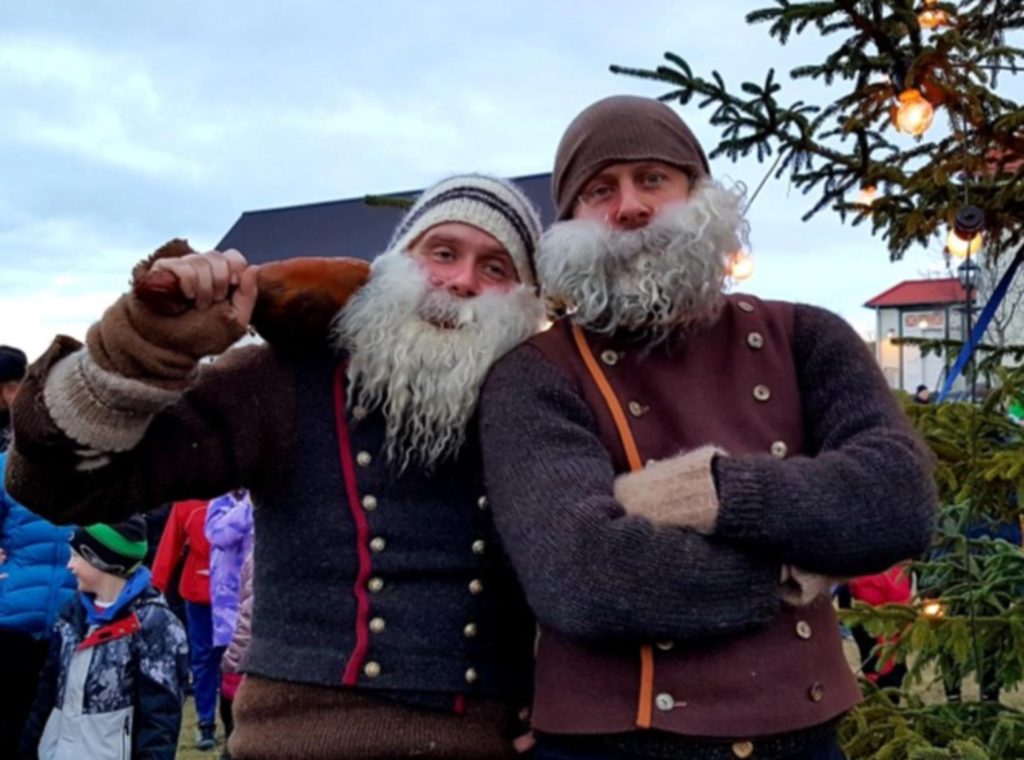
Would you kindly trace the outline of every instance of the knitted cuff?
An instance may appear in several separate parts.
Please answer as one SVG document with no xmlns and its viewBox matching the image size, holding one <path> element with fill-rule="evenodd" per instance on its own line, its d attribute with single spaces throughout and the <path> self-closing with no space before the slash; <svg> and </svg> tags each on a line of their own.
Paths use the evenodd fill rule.
<svg viewBox="0 0 1024 760">
<path fill-rule="evenodd" d="M 719 504 L 711 469 L 712 458 L 725 453 L 714 446 L 706 446 L 668 459 L 650 463 L 644 470 L 623 474 L 615 479 L 614 495 L 628 514 L 642 516 L 654 523 L 691 528 L 702 533 L 710 533 L 714 530 Z"/>
<path fill-rule="evenodd" d="M 55 363 L 45 381 L 42 396 L 53 421 L 69 438 L 89 448 L 105 452 L 115 452 L 129 450 L 140 441 L 153 416 L 163 408 L 180 398 L 181 392 L 159 388 L 106 371 L 93 360 L 86 349 L 81 349 Z"/>
</svg>

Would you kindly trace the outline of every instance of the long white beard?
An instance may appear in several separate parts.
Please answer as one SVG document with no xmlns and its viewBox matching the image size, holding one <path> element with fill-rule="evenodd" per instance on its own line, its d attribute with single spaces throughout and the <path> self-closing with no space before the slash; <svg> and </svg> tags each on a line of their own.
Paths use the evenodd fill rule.
<svg viewBox="0 0 1024 760">
<path fill-rule="evenodd" d="M 425 270 L 403 252 L 389 251 L 374 261 L 372 277 L 339 314 L 332 329 L 335 349 L 349 351 L 349 401 L 371 410 L 381 408 L 386 419 L 386 455 L 403 470 L 412 462 L 429 470 L 446 457 L 454 456 L 465 441 L 466 429 L 476 407 L 479 390 L 490 367 L 501 356 L 540 329 L 545 315 L 542 302 L 530 287 L 521 284 L 507 293 L 488 293 L 466 300 L 429 287 Z"/>
<path fill-rule="evenodd" d="M 547 296 L 567 305 L 574 321 L 594 332 L 641 331 L 659 340 L 675 330 L 712 322 L 720 312 L 727 257 L 740 248 L 747 235 L 747 224 L 742 213 L 743 190 L 732 191 L 709 179 L 701 182 L 688 201 L 663 207 L 647 226 L 633 230 L 618 230 L 592 220 L 571 220 L 555 224 L 542 236 L 537 259 L 538 274 Z"/>
</svg>

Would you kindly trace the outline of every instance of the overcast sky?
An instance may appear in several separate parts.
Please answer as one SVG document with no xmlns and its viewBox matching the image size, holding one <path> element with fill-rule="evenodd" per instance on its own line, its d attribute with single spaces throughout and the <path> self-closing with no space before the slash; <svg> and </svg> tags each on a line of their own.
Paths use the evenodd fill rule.
<svg viewBox="0 0 1024 760">
<path fill-rule="evenodd" d="M 138 2 L 56 0 L 5 5 L 0 17 L 0 343 L 20 345 L 35 357 L 58 331 L 79 337 L 126 285 L 132 263 L 170 237 L 185 236 L 199 249 L 214 246 L 243 211 L 418 188 L 458 170 L 515 176 L 550 171 L 557 140 L 573 116 L 595 99 L 618 92 L 657 96 L 665 86 L 608 73 L 608 64 L 654 67 L 667 49 L 685 56 L 698 73 L 719 69 L 730 83 L 762 78 L 766 70 L 820 60 L 827 46 L 815 39 L 781 48 L 767 37 L 767 28 L 745 26 L 744 12 L 768 4 L 767 0 L 608 1 L 600 0 L 377 2 Z M 817 303 L 838 311 L 866 335 L 875 322 L 861 303 L 897 282 L 941 267 L 941 242 L 890 265 L 884 243 L 826 213 L 807 224 L 799 221 L 810 200 L 772 180 L 750 210 L 757 275 L 743 288 L 762 296 Z M 718 160 L 714 174 L 756 186 L 768 167 Z M 707 112 L 691 106 L 682 113 L 708 149 L 718 141 Z M 814 93 L 787 84 L 784 100 Z"/>
</svg>

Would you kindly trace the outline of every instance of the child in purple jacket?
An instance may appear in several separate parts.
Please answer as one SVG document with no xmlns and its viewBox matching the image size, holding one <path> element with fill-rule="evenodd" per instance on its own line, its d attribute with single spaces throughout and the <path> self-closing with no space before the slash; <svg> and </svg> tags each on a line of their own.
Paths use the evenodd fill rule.
<svg viewBox="0 0 1024 760">
<path fill-rule="evenodd" d="M 252 506 L 248 492 L 242 489 L 221 496 L 209 503 L 204 531 L 210 543 L 210 589 L 213 623 L 213 645 L 218 662 L 232 639 L 237 621 L 242 565 L 251 548 L 253 531 Z M 233 727 L 230 698 L 222 692 L 219 712 L 228 737 Z"/>
</svg>

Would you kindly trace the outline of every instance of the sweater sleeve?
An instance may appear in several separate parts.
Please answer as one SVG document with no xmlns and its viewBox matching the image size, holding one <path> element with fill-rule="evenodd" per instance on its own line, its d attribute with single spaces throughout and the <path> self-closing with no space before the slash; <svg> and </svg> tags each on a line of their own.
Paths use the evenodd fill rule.
<svg viewBox="0 0 1024 760">
<path fill-rule="evenodd" d="M 811 306 L 797 305 L 794 317 L 794 352 L 802 401 L 806 455 L 779 461 L 765 457 L 720 457 L 714 461 L 721 505 L 714 535 L 737 545 L 762 548 L 781 560 L 809 571 L 834 576 L 853 576 L 878 572 L 925 550 L 931 539 L 937 508 L 932 456 L 903 413 L 864 342 L 845 321 L 830 312 Z"/>
<path fill-rule="evenodd" d="M 222 659 L 222 665 L 225 671 L 231 673 L 240 673 L 251 639 L 251 624 L 253 600 L 253 552 L 250 550 L 246 557 L 241 570 L 240 583 L 239 605 L 235 631 Z"/>
<path fill-rule="evenodd" d="M 538 621 L 571 636 L 594 639 L 698 639 L 736 633 L 770 621 L 778 610 L 779 563 L 676 526 L 659 526 L 626 514 L 613 495 L 614 471 L 608 455 L 598 437 L 590 409 L 559 371 L 533 347 L 523 346 L 508 355 L 493 368 L 481 396 L 481 433 L 487 488 L 497 527 Z"/>
<path fill-rule="evenodd" d="M 59 675 L 61 666 L 62 639 L 55 626 L 49 634 L 49 645 L 45 661 L 38 679 L 33 705 L 25 721 L 20 738 L 18 756 L 19 760 L 38 760 L 38 748 L 49 717 L 56 704 Z M 61 615 L 65 614 L 67 607 L 80 602 L 74 596 L 67 604 Z"/>
<path fill-rule="evenodd" d="M 183 513 L 180 504 L 175 504 L 162 533 L 152 568 L 152 584 L 162 592 L 166 593 L 176 568 L 181 561 L 186 536 L 182 517 Z"/>
<path fill-rule="evenodd" d="M 179 620 L 164 605 L 148 605 L 138 643 L 138 659 L 132 757 L 142 760 L 174 760 L 181 725 L 185 686 L 188 676 L 188 646 L 185 631 Z"/>
<path fill-rule="evenodd" d="M 250 346 L 229 351 L 212 364 L 203 368 L 176 401 L 152 415 L 140 440 L 125 451 L 101 451 L 77 441 L 52 418 L 43 392 L 53 368 L 82 350 L 77 342 L 61 336 L 31 368 L 12 406 L 16 441 L 8 453 L 5 484 L 14 498 L 55 523 L 115 522 L 167 502 L 195 498 L 212 498 L 242 486 L 259 486 L 278 469 L 290 444 L 294 425 L 294 377 L 268 346 Z"/>
</svg>

